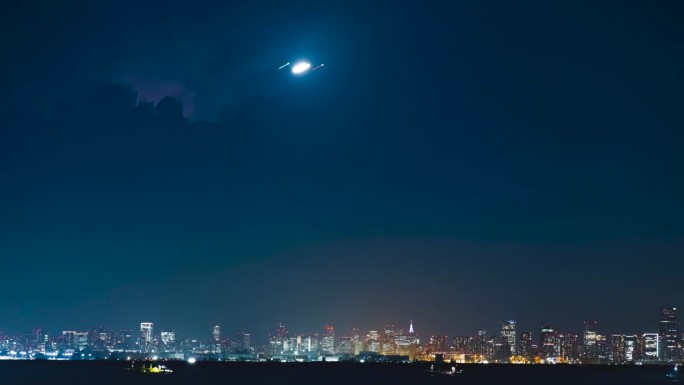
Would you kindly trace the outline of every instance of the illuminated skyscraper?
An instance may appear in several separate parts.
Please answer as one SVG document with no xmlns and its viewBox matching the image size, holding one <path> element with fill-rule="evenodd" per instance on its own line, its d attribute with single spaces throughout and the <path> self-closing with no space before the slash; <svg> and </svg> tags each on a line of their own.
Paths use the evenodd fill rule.
<svg viewBox="0 0 684 385">
<path fill-rule="evenodd" d="M 563 362 L 568 363 L 575 363 L 579 358 L 579 336 L 574 334 L 566 333 L 568 334 L 561 334 L 558 336 L 560 348 L 560 356 Z"/>
<path fill-rule="evenodd" d="M 397 354 L 396 337 L 402 333 L 392 324 L 385 325 L 384 333 L 382 336 L 381 353 L 385 355 L 390 355 Z"/>
<path fill-rule="evenodd" d="M 520 337 L 521 342 L 519 351 L 519 355 L 527 360 L 532 361 L 534 354 L 533 348 L 532 333 L 530 332 L 522 332 Z"/>
<path fill-rule="evenodd" d="M 171 330 L 162 330 L 161 333 L 161 341 L 165 348 L 172 348 L 175 344 L 176 339 L 176 335 L 175 331 Z"/>
<path fill-rule="evenodd" d="M 301 341 L 299 349 L 299 354 L 305 354 L 311 357 L 317 356 L 320 348 L 320 339 L 318 334 L 309 334 L 301 337 Z"/>
<path fill-rule="evenodd" d="M 283 353 L 286 354 L 298 354 L 298 349 L 302 348 L 301 347 L 301 336 L 290 336 L 284 340 L 283 349 Z"/>
<path fill-rule="evenodd" d="M 673 308 L 661 308 L 658 332 L 660 341 L 659 346 L 660 348 L 659 357 L 661 361 L 673 362 L 679 359 L 678 343 L 679 333 L 679 326 L 676 315 L 676 308 L 672 307 Z"/>
<path fill-rule="evenodd" d="M 237 338 L 237 352 L 240 353 L 252 353 L 253 350 L 251 344 L 251 334 L 249 333 L 243 332 L 239 332 Z"/>
<path fill-rule="evenodd" d="M 610 354 L 608 339 L 606 335 L 597 334 L 596 339 L 596 344 L 598 353 L 598 357 L 601 362 L 608 361 Z"/>
<path fill-rule="evenodd" d="M 132 330 L 122 330 L 115 334 L 114 339 L 114 347 L 116 350 L 125 352 L 130 351 L 134 349 L 134 334 Z"/>
<path fill-rule="evenodd" d="M 289 335 L 287 329 L 283 323 L 279 323 L 278 328 L 274 334 L 269 337 L 269 355 L 279 355 L 283 353 L 283 350 Z"/>
<path fill-rule="evenodd" d="M 405 349 L 412 344 L 412 337 L 406 333 L 402 332 L 402 333 L 397 334 L 394 339 L 395 344 L 397 348 L 398 354 L 403 354 L 398 351 L 402 350 L 406 350 Z"/>
<path fill-rule="evenodd" d="M 211 336 L 212 348 L 212 352 L 217 353 L 221 353 L 222 349 L 221 348 L 221 325 L 219 324 L 211 327 Z"/>
<path fill-rule="evenodd" d="M 482 357 L 487 361 L 491 361 L 495 359 L 496 347 L 496 340 L 494 336 L 483 335 L 479 337 L 483 339 L 483 350 Z"/>
<path fill-rule="evenodd" d="M 336 350 L 338 354 L 353 355 L 354 353 L 354 345 L 352 337 L 346 336 L 342 336 L 344 337 L 340 337 L 338 341 L 338 345 Z"/>
<path fill-rule="evenodd" d="M 625 336 L 615 334 L 611 336 L 610 354 L 609 359 L 611 364 L 625 364 L 627 361 L 626 355 L 626 351 Z"/>
<path fill-rule="evenodd" d="M 334 325 L 329 324 L 324 327 L 324 332 L 321 338 L 321 355 L 330 355 L 335 354 L 335 342 Z"/>
<path fill-rule="evenodd" d="M 386 339 L 393 340 L 395 335 L 399 333 L 396 327 L 392 324 L 387 324 L 385 327 L 384 332 L 384 336 Z"/>
<path fill-rule="evenodd" d="M 149 322 L 144 322 L 140 324 L 140 328 L 141 336 L 145 342 L 150 343 L 152 342 L 153 338 L 153 323 Z"/>
<path fill-rule="evenodd" d="M 597 340 L 597 335 L 598 329 L 596 321 L 584 321 L 584 329 L 582 343 L 582 358 L 589 360 L 596 360 L 599 358 Z"/>
<path fill-rule="evenodd" d="M 214 343 L 216 343 L 220 342 L 221 334 L 221 329 L 220 324 L 218 324 L 212 327 L 212 339 Z"/>
<path fill-rule="evenodd" d="M 74 331 L 62 331 L 61 342 L 62 348 L 65 349 L 74 349 L 74 336 L 76 332 Z"/>
<path fill-rule="evenodd" d="M 408 332 L 404 329 L 396 329 L 394 337 L 394 348 L 396 354 L 401 355 L 409 356 L 409 359 L 413 359 L 416 353 L 418 342 L 419 344 L 418 338 L 413 327 L 412 321 L 410 321 Z"/>
<path fill-rule="evenodd" d="M 378 331 L 372 330 L 368 332 L 367 339 L 367 343 L 366 343 L 368 351 L 372 352 L 379 353 L 381 348 L 380 343 L 380 335 Z"/>
<path fill-rule="evenodd" d="M 140 334 L 141 350 L 146 353 L 152 349 L 153 337 L 153 323 L 149 322 L 144 322 L 140 324 Z"/>
<path fill-rule="evenodd" d="M 451 346 L 452 352 L 456 354 L 473 354 L 469 350 L 470 345 L 471 341 L 471 337 L 467 336 L 454 336 L 452 339 Z"/>
<path fill-rule="evenodd" d="M 659 335 L 656 333 L 644 333 L 642 337 L 642 345 L 641 360 L 647 362 L 658 361 L 659 343 Z"/>
<path fill-rule="evenodd" d="M 516 326 L 516 321 L 511 320 L 501 322 L 501 336 L 502 340 L 506 341 L 506 343 L 510 349 L 510 355 L 517 355 Z"/>
<path fill-rule="evenodd" d="M 46 348 L 48 344 L 49 338 L 48 334 L 41 329 L 34 329 L 33 334 L 33 341 L 31 341 L 32 348 L 39 350 L 37 351 L 45 352 Z"/>
<path fill-rule="evenodd" d="M 554 328 L 549 326 L 541 327 L 540 336 L 540 343 L 541 357 L 544 359 L 553 361 L 557 359 L 560 355 L 560 346 L 558 343 L 558 338 Z"/>
<path fill-rule="evenodd" d="M 87 348 L 88 338 L 88 332 L 74 332 L 73 336 L 73 340 L 74 348 L 79 351 L 84 350 Z"/>
<path fill-rule="evenodd" d="M 625 335 L 624 341 L 625 347 L 625 361 L 628 363 L 634 363 L 635 354 L 637 354 L 637 335 Z"/>
<path fill-rule="evenodd" d="M 101 327 L 97 329 L 97 337 L 98 339 L 106 344 L 110 342 L 111 338 L 111 334 L 107 328 L 105 327 Z"/>
<path fill-rule="evenodd" d="M 415 331 L 412 321 L 410 322 L 409 333 L 409 337 L 411 345 L 415 348 L 420 342 L 418 334 Z"/>
<path fill-rule="evenodd" d="M 354 345 L 354 354 L 357 355 L 362 351 L 364 350 L 364 342 L 361 337 L 359 330 L 360 329 L 354 328 L 352 330 L 352 341 Z"/>
<path fill-rule="evenodd" d="M 427 346 L 427 351 L 430 353 L 446 353 L 448 350 L 448 336 L 432 335 L 429 339 Z"/>
</svg>

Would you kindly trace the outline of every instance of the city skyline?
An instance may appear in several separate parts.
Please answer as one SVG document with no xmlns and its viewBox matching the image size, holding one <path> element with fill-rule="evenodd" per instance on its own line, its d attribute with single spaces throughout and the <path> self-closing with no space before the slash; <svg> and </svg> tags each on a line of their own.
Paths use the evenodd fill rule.
<svg viewBox="0 0 684 385">
<path fill-rule="evenodd" d="M 584 340 L 595 339 L 600 330 L 605 336 L 607 328 L 595 320 L 585 321 L 573 328 L 549 326 L 563 324 L 562 322 L 536 322 L 538 326 L 526 324 L 521 328 L 517 320 L 506 320 L 498 322 L 498 327 L 488 328 L 483 326 L 466 332 L 446 332 L 422 329 L 426 334 L 414 332 L 414 320 L 410 319 L 407 327 L 397 327 L 411 334 L 428 336 L 439 335 L 448 335 L 461 336 L 479 333 L 483 333 L 509 343 L 517 354 L 522 345 L 522 334 L 538 330 L 542 333 L 546 329 L 581 335 Z M 625 335 L 652 332 L 661 336 L 664 344 L 669 343 L 670 348 L 675 348 L 684 335 L 676 315 L 677 307 L 660 307 L 659 312 L 659 317 L 653 327 L 644 329 L 626 331 L 622 330 L 612 330 L 610 334 L 620 334 Z M 146 321 L 135 324 L 139 326 L 139 338 L 148 343 L 156 336 L 162 338 L 163 332 L 173 332 L 174 337 L 179 334 L 178 329 L 171 324 L 160 324 L 159 322 Z M 218 341 L 226 334 L 222 323 L 213 323 L 205 328 L 205 333 L 183 331 L 179 333 L 187 338 L 211 341 Z M 34 330 L 42 330 L 46 332 L 62 332 L 66 330 L 79 330 L 83 332 L 103 327 L 105 322 L 97 326 L 92 326 L 84 328 L 65 328 L 54 330 L 34 326 L 19 332 L 0 329 L 0 334 L 4 332 L 13 335 L 20 335 L 30 333 Z M 279 333 L 277 329 L 255 330 L 247 325 L 247 327 L 238 327 L 230 329 L 231 335 L 247 332 L 253 335 L 257 332 L 257 339 L 262 338 L 265 342 L 267 337 Z M 335 323 L 325 322 L 317 333 L 315 328 L 300 327 L 291 332 L 298 333 L 316 333 L 335 335 Z M 336 329 L 344 331 L 340 335 L 347 335 L 350 330 L 379 330 L 386 326 L 394 327 L 395 323 L 379 322 L 373 326 L 355 325 Z M 289 323 L 280 321 L 272 323 L 286 330 L 285 326 Z M 130 326 L 126 327 L 115 327 L 110 330 L 136 330 Z"/>
<path fill-rule="evenodd" d="M 448 361 L 464 363 L 565 364 L 646 364 L 684 363 L 684 336 L 674 307 L 659 308 L 658 331 L 621 334 L 602 330 L 596 321 L 584 321 L 582 334 L 578 334 L 548 326 L 539 327 L 536 341 L 532 330 L 518 331 L 515 319 L 502 321 L 499 335 L 482 330 L 469 335 L 442 335 L 426 333 L 422 336 L 415 331 L 413 320 L 406 325 L 387 324 L 382 327 L 366 330 L 354 328 L 346 332 L 338 332 L 332 323 L 316 331 L 294 332 L 281 322 L 269 334 L 265 344 L 259 345 L 253 333 L 243 331 L 225 334 L 220 324 L 212 325 L 203 339 L 179 335 L 172 329 L 166 328 L 157 332 L 153 322 L 140 322 L 138 333 L 131 329 L 114 331 L 104 327 L 93 328 L 88 331 L 65 330 L 55 335 L 41 329 L 35 329 L 22 336 L 13 336 L 0 333 L 0 359 L 67 359 L 88 360 L 107 359 L 122 360 L 143 359 L 257 361 L 275 361 L 378 360 L 387 362 Z"/>
</svg>

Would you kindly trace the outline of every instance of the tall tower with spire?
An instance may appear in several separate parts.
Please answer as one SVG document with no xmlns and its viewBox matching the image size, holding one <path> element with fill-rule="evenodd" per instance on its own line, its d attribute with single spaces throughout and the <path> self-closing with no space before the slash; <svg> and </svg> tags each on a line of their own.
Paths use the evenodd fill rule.
<svg viewBox="0 0 684 385">
<path fill-rule="evenodd" d="M 408 346 L 408 351 L 409 359 L 412 360 L 415 358 L 417 347 L 419 343 L 418 337 L 415 333 L 415 331 L 413 326 L 413 322 L 411 319 L 410 323 L 408 336 L 407 340 Z"/>
</svg>

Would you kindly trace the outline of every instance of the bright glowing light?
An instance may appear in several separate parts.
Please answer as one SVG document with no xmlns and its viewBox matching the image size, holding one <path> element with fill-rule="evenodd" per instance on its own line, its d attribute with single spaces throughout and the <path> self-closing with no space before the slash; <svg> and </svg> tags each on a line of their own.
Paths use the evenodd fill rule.
<svg viewBox="0 0 684 385">
<path fill-rule="evenodd" d="M 191 357 L 186 361 L 190 364 L 192 364 L 196 363 L 196 358 L 192 357 Z"/>
<path fill-rule="evenodd" d="M 295 74 L 301 74 L 305 72 L 310 69 L 311 65 L 310 63 L 306 62 L 299 62 L 292 67 L 292 73 Z"/>
</svg>

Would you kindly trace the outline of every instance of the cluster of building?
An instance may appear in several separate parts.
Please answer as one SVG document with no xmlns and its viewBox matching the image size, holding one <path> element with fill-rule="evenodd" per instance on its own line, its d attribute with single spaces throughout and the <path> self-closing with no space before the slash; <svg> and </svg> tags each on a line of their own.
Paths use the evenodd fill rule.
<svg viewBox="0 0 684 385">
<path fill-rule="evenodd" d="M 115 359 L 119 360 L 146 359 L 273 361 L 338 361 L 342 360 L 396 362 L 423 361 L 445 361 L 461 363 L 517 363 L 534 364 L 557 363 L 580 364 L 639 364 L 682 363 L 684 359 L 684 346 L 675 308 L 661 308 L 657 331 L 638 334 L 605 334 L 600 331 L 596 321 L 586 321 L 581 334 L 561 332 L 552 326 L 544 326 L 536 333 L 518 330 L 516 320 L 503 321 L 497 333 L 489 334 L 483 330 L 472 336 L 449 336 L 432 335 L 421 341 L 411 321 L 406 329 L 387 324 L 384 328 L 363 332 L 353 328 L 350 334 L 338 335 L 333 325 L 326 325 L 321 332 L 305 333 L 290 333 L 282 323 L 269 335 L 267 345 L 254 347 L 250 333 L 240 332 L 230 338 L 223 335 L 220 324 L 213 326 L 205 339 L 177 339 L 175 331 L 163 329 L 156 334 L 153 322 L 142 322 L 139 330 L 124 330 L 113 332 L 104 327 L 83 331 L 63 331 L 55 337 L 38 328 L 24 335 L 12 337 L 0 333 L 0 359 Z"/>
<path fill-rule="evenodd" d="M 333 325 L 325 325 L 323 333 L 313 333 L 291 334 L 281 322 L 276 331 L 269 336 L 268 347 L 268 356 L 270 360 L 287 361 L 315 361 L 319 360 L 334 361 L 355 359 L 385 361 L 409 361 L 414 359 L 420 350 L 420 340 L 415 332 L 411 321 L 408 329 L 387 325 L 383 330 L 371 330 L 366 333 L 362 333 L 354 327 L 350 335 L 339 336 L 335 334 L 335 329 Z"/>
<path fill-rule="evenodd" d="M 250 332 L 239 332 L 232 339 L 222 335 L 220 325 L 212 326 L 210 338 L 204 339 L 177 338 L 176 330 L 162 329 L 156 334 L 153 322 L 141 322 L 139 330 L 129 330 L 111 331 L 105 327 L 94 328 L 88 331 L 64 331 L 54 336 L 41 329 L 35 329 L 29 333 L 19 336 L 8 336 L 0 332 L 0 359 L 53 359 L 57 360 L 78 359 L 88 360 L 107 359 L 123 360 L 144 359 L 170 359 L 183 360 L 191 358 L 250 360 L 255 356 L 255 349 L 252 345 Z"/>
</svg>

